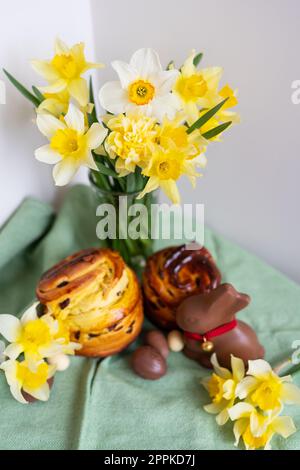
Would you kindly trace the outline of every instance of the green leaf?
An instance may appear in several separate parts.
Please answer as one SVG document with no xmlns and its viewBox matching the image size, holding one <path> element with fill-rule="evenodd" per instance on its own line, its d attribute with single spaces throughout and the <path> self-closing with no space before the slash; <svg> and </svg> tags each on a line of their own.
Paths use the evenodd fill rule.
<svg viewBox="0 0 300 470">
<path fill-rule="evenodd" d="M 202 59 L 203 55 L 203 53 L 199 53 L 194 57 L 193 61 L 193 65 L 196 67 L 197 67 Z"/>
<path fill-rule="evenodd" d="M 89 100 L 94 106 L 92 111 L 89 115 L 88 113 L 88 120 L 89 126 L 98 121 L 96 112 L 94 96 L 93 87 L 92 78 L 90 75 L 89 86 Z"/>
<path fill-rule="evenodd" d="M 232 121 L 228 121 L 230 122 L 226 122 L 208 131 L 203 134 L 203 137 L 209 140 L 216 136 L 222 132 L 228 127 L 231 125 Z"/>
<path fill-rule="evenodd" d="M 189 134 L 195 130 L 200 128 L 207 122 L 221 109 L 224 104 L 228 99 L 228 97 L 225 99 L 205 113 L 196 121 L 188 128 L 187 133 Z"/>
<path fill-rule="evenodd" d="M 45 98 L 44 95 L 39 91 L 37 87 L 33 86 L 32 85 L 32 89 L 34 93 L 41 103 L 42 102 L 46 99 Z"/>
<path fill-rule="evenodd" d="M 102 160 L 101 156 L 94 154 L 94 159 L 98 168 L 101 173 L 105 175 L 115 177 L 113 178 L 117 178 L 119 177 L 118 173 L 111 168 L 109 168 L 100 160 Z"/>
<path fill-rule="evenodd" d="M 41 101 L 28 90 L 18 81 L 8 72 L 4 69 L 3 70 L 4 72 L 7 77 L 10 81 L 19 91 L 23 96 L 33 103 L 35 107 L 38 107 Z"/>
<path fill-rule="evenodd" d="M 130 193 L 135 191 L 136 183 L 135 173 L 130 173 L 130 174 L 126 176 L 126 190 L 129 194 Z"/>
<path fill-rule="evenodd" d="M 175 65 L 174 60 L 171 60 L 168 64 L 166 68 L 166 70 L 170 70 L 172 66 L 173 68 Z"/>
</svg>

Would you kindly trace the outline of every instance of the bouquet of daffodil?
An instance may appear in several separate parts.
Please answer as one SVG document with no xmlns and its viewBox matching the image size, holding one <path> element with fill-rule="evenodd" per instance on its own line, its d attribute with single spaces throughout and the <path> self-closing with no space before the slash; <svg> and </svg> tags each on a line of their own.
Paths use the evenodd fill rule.
<svg viewBox="0 0 300 470">
<path fill-rule="evenodd" d="M 202 55 L 192 52 L 182 66 L 177 70 L 172 60 L 164 70 L 157 54 L 153 49 L 141 49 L 135 52 L 128 63 L 121 61 L 112 61 L 112 66 L 118 76 L 118 80 L 103 84 L 99 94 L 99 101 L 106 114 L 99 119 L 96 112 L 92 82 L 87 82 L 83 76 L 90 69 L 102 67 L 99 63 L 88 62 L 85 57 L 83 42 L 70 48 L 58 38 L 55 43 L 55 54 L 49 61 L 33 60 L 31 65 L 49 84 L 40 87 L 32 86 L 32 93 L 5 70 L 7 77 L 35 106 L 37 115 L 36 122 L 39 129 L 49 142 L 35 151 L 35 156 L 39 161 L 54 165 L 53 176 L 56 185 L 60 186 L 68 184 L 81 165 L 90 168 L 90 180 L 108 202 L 115 202 L 114 195 L 129 195 L 148 206 L 151 201 L 148 195 L 160 187 L 174 204 L 181 202 L 176 182 L 182 175 L 186 175 L 193 185 L 200 174 L 197 169 L 206 167 L 205 152 L 210 141 L 219 141 L 222 133 L 233 123 L 239 120 L 239 115 L 229 109 L 237 104 L 236 94 L 229 86 L 219 87 L 222 71 L 221 67 L 198 68 Z M 151 244 L 149 237 L 141 236 L 135 241 L 126 235 L 122 240 L 112 240 L 111 245 L 119 250 L 129 263 L 135 255 L 144 255 Z"/>
</svg>

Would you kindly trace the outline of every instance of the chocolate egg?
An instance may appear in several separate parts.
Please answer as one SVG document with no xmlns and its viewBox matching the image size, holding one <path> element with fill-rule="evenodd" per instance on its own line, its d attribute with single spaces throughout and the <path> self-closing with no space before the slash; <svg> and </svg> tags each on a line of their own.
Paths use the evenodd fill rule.
<svg viewBox="0 0 300 470">
<path fill-rule="evenodd" d="M 169 350 L 168 343 L 165 336 L 164 335 L 161 331 L 157 330 L 152 330 L 145 333 L 144 340 L 146 345 L 150 345 L 160 353 L 162 357 L 166 359 L 167 358 L 169 354 Z"/>
<path fill-rule="evenodd" d="M 156 380 L 160 378 L 166 374 L 167 369 L 167 365 L 165 360 L 158 351 L 151 346 L 147 345 L 139 347 L 133 354 L 132 359 L 132 366 L 137 375 L 149 380 Z"/>
</svg>

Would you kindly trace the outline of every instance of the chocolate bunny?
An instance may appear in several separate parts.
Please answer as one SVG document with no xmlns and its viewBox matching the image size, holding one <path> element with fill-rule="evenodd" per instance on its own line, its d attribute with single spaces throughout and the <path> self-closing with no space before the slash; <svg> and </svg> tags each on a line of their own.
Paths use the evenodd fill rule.
<svg viewBox="0 0 300 470">
<path fill-rule="evenodd" d="M 184 300 L 177 309 L 176 316 L 177 325 L 184 331 L 184 343 L 185 341 L 184 353 L 190 358 L 199 361 L 202 366 L 211 368 L 210 358 L 212 353 L 216 352 L 220 365 L 230 368 L 230 354 L 242 358 L 246 366 L 248 361 L 264 357 L 264 348 L 259 342 L 255 332 L 250 326 L 243 322 L 235 320 L 235 314 L 246 307 L 250 302 L 250 296 L 237 292 L 231 284 L 224 283 L 208 293 L 192 296 Z"/>
</svg>

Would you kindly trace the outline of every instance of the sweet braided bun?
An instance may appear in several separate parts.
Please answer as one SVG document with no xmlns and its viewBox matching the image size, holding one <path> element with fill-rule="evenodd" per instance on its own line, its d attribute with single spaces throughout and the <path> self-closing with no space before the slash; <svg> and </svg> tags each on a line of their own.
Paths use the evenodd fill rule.
<svg viewBox="0 0 300 470">
<path fill-rule="evenodd" d="M 54 266 L 43 275 L 37 287 L 36 294 L 45 311 L 49 312 L 56 318 L 62 319 L 70 331 L 71 340 L 79 343 L 83 346 L 76 354 L 87 356 L 104 357 L 119 352 L 128 346 L 139 334 L 142 326 L 143 318 L 142 296 L 136 276 L 117 252 L 109 249 L 87 249 L 71 255 Z"/>
<path fill-rule="evenodd" d="M 213 260 L 212 256 L 206 248 L 187 249 L 185 245 L 177 247 L 172 247 L 161 250 L 148 258 L 145 270 L 143 276 L 143 289 L 146 313 L 152 321 L 162 328 L 173 329 L 177 327 L 175 319 L 175 312 L 180 303 L 188 296 L 208 292 L 218 286 L 221 281 L 221 275 Z"/>
</svg>

